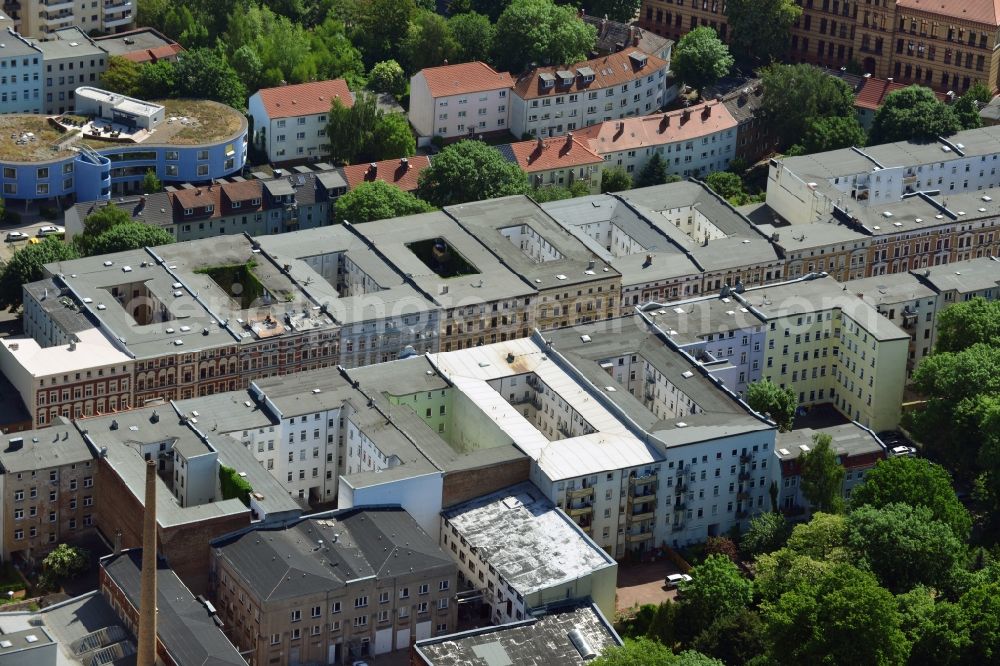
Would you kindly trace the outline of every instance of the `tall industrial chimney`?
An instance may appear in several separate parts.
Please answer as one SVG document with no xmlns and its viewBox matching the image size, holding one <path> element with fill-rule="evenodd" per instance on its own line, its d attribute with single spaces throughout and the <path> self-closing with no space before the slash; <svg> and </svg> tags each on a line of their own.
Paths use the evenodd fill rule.
<svg viewBox="0 0 1000 666">
<path fill-rule="evenodd" d="M 156 491 L 156 462 L 149 459 L 146 463 L 146 474 L 142 552 L 137 666 L 156 666 L 156 633 L 157 547 Z"/>
</svg>

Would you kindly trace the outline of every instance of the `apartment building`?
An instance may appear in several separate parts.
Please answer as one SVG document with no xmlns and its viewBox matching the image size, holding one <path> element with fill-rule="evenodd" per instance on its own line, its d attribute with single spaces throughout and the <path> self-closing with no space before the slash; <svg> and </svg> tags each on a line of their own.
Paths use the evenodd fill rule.
<svg viewBox="0 0 1000 666">
<path fill-rule="evenodd" d="M 335 100 L 348 108 L 353 106 L 354 98 L 343 78 L 261 89 L 249 97 L 248 114 L 253 122 L 252 140 L 255 146 L 266 154 L 269 162 L 278 164 L 295 161 L 316 161 L 327 153 L 326 127 L 329 113 Z"/>
<path fill-rule="evenodd" d="M 76 540 L 92 532 L 95 526 L 96 462 L 92 453 L 76 429 L 68 420 L 60 419 L 44 432 L 32 430 L 6 435 L 4 449 L 0 454 L 0 495 L 3 505 L 0 511 L 0 533 L 3 539 L 2 554 L 3 562 L 11 562 L 11 558 L 37 566 L 47 553 L 59 543 Z"/>
<path fill-rule="evenodd" d="M 129 28 L 134 22 L 133 3 L 125 0 L 110 0 L 97 4 L 83 0 L 5 0 L 2 5 L 3 11 L 14 23 L 14 29 L 26 37 L 37 39 L 44 39 L 59 30 L 78 26 L 85 32 L 115 33 Z"/>
<path fill-rule="evenodd" d="M 622 641 L 606 618 L 595 605 L 582 602 L 570 602 L 556 607 L 550 607 L 523 621 L 482 628 L 451 635 L 422 640 L 415 644 L 411 653 L 411 663 L 415 666 L 445 666 L 474 663 L 484 651 L 500 655 L 510 663 L 529 663 L 534 660 L 544 663 L 582 666 L 609 647 L 621 645 Z"/>
<path fill-rule="evenodd" d="M 538 67 L 523 74 L 513 83 L 510 117 L 510 131 L 517 137 L 554 137 L 601 122 L 656 113 L 667 101 L 669 63 L 659 57 L 632 49 L 565 66 Z"/>
<path fill-rule="evenodd" d="M 859 122 L 866 131 L 870 131 L 877 111 L 883 104 L 887 96 L 912 84 L 898 82 L 893 79 L 880 79 L 867 74 L 860 88 L 856 88 L 854 105 Z M 936 91 L 935 95 L 941 102 L 946 103 L 952 101 L 947 94 Z"/>
<path fill-rule="evenodd" d="M 154 63 L 162 60 L 176 61 L 179 54 L 183 52 L 184 48 L 174 40 L 164 35 L 154 28 L 146 27 L 92 38 L 94 42 L 110 56 L 118 56 L 139 64 Z"/>
<path fill-rule="evenodd" d="M 765 119 L 760 111 L 763 100 L 763 85 L 759 79 L 751 79 L 735 89 L 722 93 L 722 101 L 737 123 L 735 158 L 741 160 L 746 164 L 751 165 L 773 153 L 777 144 L 777 138 L 773 124 Z"/>
<path fill-rule="evenodd" d="M 9 24 L 3 33 L 3 44 L 0 48 L 0 114 L 21 113 L 41 113 L 44 107 L 43 98 L 43 54 L 40 48 L 32 42 L 20 36 Z"/>
<path fill-rule="evenodd" d="M 509 128 L 512 80 L 508 72 L 498 72 L 482 61 L 426 68 L 415 74 L 410 80 L 410 103 L 408 117 L 421 145 L 428 145 L 435 135 L 447 140 L 455 140 L 481 134 L 506 134 Z"/>
<path fill-rule="evenodd" d="M 841 282 L 863 278 L 869 271 L 870 250 L 873 240 L 870 236 L 846 226 L 829 222 L 816 222 L 778 227 L 767 223 L 755 225 L 758 230 L 769 237 L 785 264 L 785 273 L 788 278 L 797 278 L 815 272 L 824 272 Z"/>
<path fill-rule="evenodd" d="M 78 27 L 71 27 L 52 32 L 45 40 L 34 42 L 43 55 L 45 83 L 43 113 L 55 115 L 74 111 L 76 105 L 75 91 L 78 87 L 99 85 L 101 77 L 108 67 L 109 54 Z"/>
<path fill-rule="evenodd" d="M 781 480 L 779 508 L 786 516 L 797 517 L 809 513 L 809 502 L 802 493 L 801 474 L 801 457 L 815 446 L 814 436 L 826 435 L 832 438 L 831 448 L 840 463 L 846 470 L 841 489 L 843 499 L 849 502 L 852 490 L 863 482 L 866 475 L 881 460 L 887 457 L 886 447 L 871 430 L 854 423 L 847 424 L 815 429 L 802 428 L 777 435 L 775 456 L 779 462 L 781 470 Z"/>
<path fill-rule="evenodd" d="M 979 81 L 996 90 L 1000 63 L 995 53 L 997 29 L 1000 25 L 1000 18 L 992 1 L 970 2 L 950 0 L 930 6 L 918 0 L 888 0 L 874 3 L 849 0 L 804 0 L 798 3 L 803 11 L 791 30 L 787 59 L 793 62 L 806 62 L 837 69 L 857 61 L 865 73 L 909 84 L 918 83 L 942 91 L 964 92 L 973 82 Z M 733 36 L 725 14 L 726 4 L 715 0 L 687 3 L 668 0 L 643 0 L 638 26 L 675 40 L 696 27 L 709 26 L 726 42 Z"/>
<path fill-rule="evenodd" d="M 395 160 L 387 160 L 365 164 L 360 164 L 345 166 L 342 171 L 348 192 L 365 182 L 383 181 L 396 187 L 405 192 L 412 192 L 417 189 L 419 182 L 419 176 L 430 164 L 429 156 L 416 155 Z"/>
<path fill-rule="evenodd" d="M 525 482 L 453 507 L 443 513 L 440 544 L 458 564 L 460 590 L 477 590 L 491 609 L 491 620 L 498 625 L 522 621 L 550 604 L 563 602 L 567 599 L 590 599 L 604 612 L 613 612 L 618 567 L 614 559 L 596 545 L 566 513 L 560 510 L 530 483 Z"/>
<path fill-rule="evenodd" d="M 188 664 L 218 664 L 222 666 L 239 666 L 247 663 L 220 628 L 216 610 L 202 597 L 196 597 L 162 559 L 156 559 L 156 660 L 168 666 L 184 666 Z M 142 580 L 142 548 L 135 548 L 103 557 L 100 561 L 99 578 L 100 597 L 111 607 L 131 634 L 138 635 Z"/>
<path fill-rule="evenodd" d="M 553 186 L 568 187 L 577 182 L 581 182 L 586 185 L 590 193 L 595 194 L 600 193 L 603 158 L 588 147 L 585 142 L 576 139 L 571 131 L 565 138 L 547 140 L 540 138 L 536 140 L 507 144 L 497 147 L 507 160 L 518 164 L 528 175 L 530 183 L 535 187 Z"/>
<path fill-rule="evenodd" d="M 372 507 L 316 515 L 279 529 L 245 531 L 212 541 L 211 573 L 215 603 L 229 637 L 253 665 L 275 663 L 341 663 L 410 648 L 411 642 L 449 633 L 455 630 L 457 617 L 457 566 L 405 511 L 397 507 Z"/>
<path fill-rule="evenodd" d="M 642 52 L 656 56 L 668 62 L 671 58 L 674 42 L 657 34 L 637 27 L 633 24 L 610 20 L 606 17 L 595 16 L 581 12 L 580 19 L 596 29 L 596 39 L 595 50 L 601 55 L 606 55 L 628 49 L 636 48 Z"/>
</svg>

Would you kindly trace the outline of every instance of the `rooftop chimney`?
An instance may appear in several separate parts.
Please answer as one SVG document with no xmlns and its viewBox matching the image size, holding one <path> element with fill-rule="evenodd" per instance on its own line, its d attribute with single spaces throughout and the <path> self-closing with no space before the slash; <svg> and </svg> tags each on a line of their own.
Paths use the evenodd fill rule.
<svg viewBox="0 0 1000 666">
<path fill-rule="evenodd" d="M 400 159 L 400 165 L 404 171 L 407 171 L 409 167 L 409 163 L 408 158 L 404 157 Z"/>
<path fill-rule="evenodd" d="M 137 666 L 156 666 L 156 633 L 157 549 L 156 489 L 156 461 L 148 460 L 146 464 L 141 573 L 141 586 L 139 610 L 139 623 L 137 659 Z"/>
<path fill-rule="evenodd" d="M 712 108 L 711 106 L 706 104 L 702 111 L 702 118 L 703 120 L 708 118 L 711 116 Z"/>
<path fill-rule="evenodd" d="M 670 119 L 668 114 L 664 113 L 661 118 L 659 131 L 662 133 L 669 127 Z"/>
<path fill-rule="evenodd" d="M 570 132 L 566 134 L 566 145 L 567 147 L 571 147 L 573 142 L 573 134 L 574 133 Z"/>
<path fill-rule="evenodd" d="M 377 176 L 378 164 L 372 161 L 369 166 L 367 173 L 373 180 Z"/>
</svg>

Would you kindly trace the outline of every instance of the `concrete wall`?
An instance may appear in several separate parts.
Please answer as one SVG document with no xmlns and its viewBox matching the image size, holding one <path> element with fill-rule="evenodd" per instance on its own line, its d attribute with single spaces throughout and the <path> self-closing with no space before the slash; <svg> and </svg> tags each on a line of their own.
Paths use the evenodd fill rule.
<svg viewBox="0 0 1000 666">
<path fill-rule="evenodd" d="M 338 509 L 377 505 L 399 505 L 408 512 L 421 527 L 434 539 L 439 533 L 443 475 L 439 472 L 432 472 L 423 475 L 399 479 L 390 479 L 383 483 L 376 483 L 355 488 L 349 477 L 341 477 L 338 493 Z"/>
</svg>

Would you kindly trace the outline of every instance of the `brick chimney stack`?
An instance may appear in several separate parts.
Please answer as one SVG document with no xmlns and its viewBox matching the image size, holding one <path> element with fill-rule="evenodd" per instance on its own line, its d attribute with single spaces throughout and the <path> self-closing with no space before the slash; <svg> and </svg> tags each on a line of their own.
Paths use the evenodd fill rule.
<svg viewBox="0 0 1000 666">
<path fill-rule="evenodd" d="M 141 586 L 139 610 L 139 621 L 137 666 L 155 666 L 157 637 L 156 624 L 157 560 L 156 478 L 156 461 L 148 460 L 146 465 L 141 574 Z"/>
</svg>

